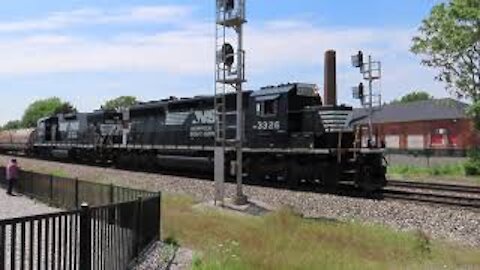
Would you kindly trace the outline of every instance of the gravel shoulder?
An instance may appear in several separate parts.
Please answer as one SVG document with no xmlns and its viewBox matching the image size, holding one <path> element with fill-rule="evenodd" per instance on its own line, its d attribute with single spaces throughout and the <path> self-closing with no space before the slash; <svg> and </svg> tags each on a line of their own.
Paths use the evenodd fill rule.
<svg viewBox="0 0 480 270">
<path fill-rule="evenodd" d="M 159 242 L 157 242 L 148 250 L 133 269 L 134 270 L 163 270 L 172 269 L 171 265 L 175 257 L 178 248 Z"/>
<path fill-rule="evenodd" d="M 247 186 L 244 191 L 250 198 L 261 201 L 276 207 L 290 206 L 308 218 L 322 218 L 335 219 L 343 221 L 355 221 L 389 226 L 399 230 L 422 231 L 433 238 L 450 241 L 463 245 L 480 247 L 480 212 L 469 210 L 396 201 L 380 201 L 313 193 Z M 44 173 L 61 171 L 70 176 L 85 180 L 106 183 L 114 183 L 120 186 L 141 188 L 153 191 L 162 191 L 169 194 L 183 194 L 191 196 L 200 201 L 208 201 L 214 197 L 214 186 L 213 182 L 182 177 L 116 170 L 112 169 L 19 158 L 20 165 L 25 169 Z M 227 184 L 227 195 L 232 196 L 235 191 L 235 185 Z M 6 163 L 8 157 L 0 156 L 0 162 Z"/>
<path fill-rule="evenodd" d="M 28 197 L 15 193 L 15 196 L 8 196 L 4 188 L 0 188 L 0 220 L 22 217 L 26 216 L 39 215 L 51 213 L 61 211 L 60 209 L 50 207 L 40 202 L 33 200 Z"/>
</svg>

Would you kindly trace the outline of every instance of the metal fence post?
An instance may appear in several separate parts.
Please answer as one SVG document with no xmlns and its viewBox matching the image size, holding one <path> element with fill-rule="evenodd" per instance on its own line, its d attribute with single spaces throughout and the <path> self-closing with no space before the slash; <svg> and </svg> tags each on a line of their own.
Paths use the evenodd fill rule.
<svg viewBox="0 0 480 270">
<path fill-rule="evenodd" d="M 91 232 L 91 214 L 90 209 L 87 203 L 83 203 L 81 206 L 80 221 L 80 256 L 79 260 L 80 264 L 80 270 L 91 270 L 92 263 L 92 259 L 91 257 L 92 253 Z"/>
<path fill-rule="evenodd" d="M 52 205 L 53 201 L 53 175 L 50 175 L 49 178 L 49 201 Z"/>
<path fill-rule="evenodd" d="M 138 257 L 140 253 L 140 248 L 142 240 L 143 242 L 142 231 L 142 218 L 143 212 L 142 214 L 143 206 L 143 201 L 142 197 L 138 197 L 137 201 L 136 214 L 135 219 L 136 217 L 135 228 L 135 237 L 136 235 L 135 244 L 135 257 Z"/>
<path fill-rule="evenodd" d="M 78 209 L 79 207 L 79 181 L 77 177 L 75 180 L 75 209 Z"/>
<path fill-rule="evenodd" d="M 108 209 L 109 217 L 109 221 L 108 219 L 109 224 L 114 224 L 115 222 L 115 207 L 111 207 Z M 110 184 L 109 189 L 109 205 L 113 205 L 114 203 L 114 185 L 112 184 Z"/>
<path fill-rule="evenodd" d="M 158 227 L 159 231 L 158 232 L 158 238 L 157 240 L 161 241 L 162 239 L 162 192 L 158 192 Z"/>
<path fill-rule="evenodd" d="M 109 192 L 109 204 L 113 204 L 114 202 L 114 187 L 113 182 L 111 185 L 110 183 Z"/>
</svg>

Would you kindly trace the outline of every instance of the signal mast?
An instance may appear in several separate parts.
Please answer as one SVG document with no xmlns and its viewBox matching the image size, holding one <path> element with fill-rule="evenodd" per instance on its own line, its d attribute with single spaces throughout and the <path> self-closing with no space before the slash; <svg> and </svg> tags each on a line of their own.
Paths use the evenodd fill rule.
<svg viewBox="0 0 480 270">
<path fill-rule="evenodd" d="M 237 185 L 236 196 L 234 202 L 237 204 L 243 204 L 247 203 L 247 199 L 243 192 L 242 180 L 243 176 L 243 152 L 242 152 L 244 132 L 243 105 L 243 85 L 246 81 L 245 74 L 245 52 L 243 48 L 243 28 L 247 21 L 246 20 L 245 0 L 216 0 L 216 41 L 215 48 L 216 52 L 215 71 L 215 111 L 216 115 L 215 134 L 215 151 L 214 155 L 215 169 L 215 203 L 224 204 L 225 190 L 225 166 L 228 165 L 234 166 Z M 236 112 L 227 111 L 227 94 L 236 93 Z M 236 154 L 236 161 L 232 164 L 225 164 L 225 158 L 226 150 L 232 147 L 233 144 Z"/>
<path fill-rule="evenodd" d="M 382 104 L 381 93 L 373 93 L 373 85 L 374 81 L 381 79 L 382 73 L 382 66 L 380 61 L 373 61 L 372 56 L 368 55 L 368 61 L 366 64 L 364 61 L 364 56 L 362 51 L 358 51 L 357 55 L 352 56 L 352 64 L 354 68 L 359 68 L 364 80 L 368 82 L 368 93 L 365 94 L 364 89 L 364 84 L 360 83 L 357 87 L 353 87 L 353 97 L 360 100 L 362 106 L 368 110 L 368 147 L 372 147 L 373 131 L 373 126 L 372 119 L 375 108 L 380 108 Z"/>
</svg>

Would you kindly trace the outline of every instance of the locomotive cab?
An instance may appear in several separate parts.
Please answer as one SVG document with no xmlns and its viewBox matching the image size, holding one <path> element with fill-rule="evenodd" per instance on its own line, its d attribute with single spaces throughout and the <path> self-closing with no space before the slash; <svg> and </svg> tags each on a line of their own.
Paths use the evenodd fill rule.
<svg viewBox="0 0 480 270">
<path fill-rule="evenodd" d="M 49 117 L 43 118 L 38 120 L 37 125 L 37 138 L 36 140 L 41 143 L 55 143 L 60 136 L 59 137 L 58 124 L 58 117 L 54 116 L 56 117 Z"/>
<path fill-rule="evenodd" d="M 305 108 L 309 106 L 321 105 L 321 99 L 318 93 L 316 85 L 310 84 L 294 83 L 262 88 L 258 91 L 252 93 L 250 97 L 251 122 L 248 124 L 251 128 L 250 141 L 253 147 L 278 147 L 282 148 L 295 147 L 301 147 L 304 145 L 311 145 L 313 142 L 313 131 L 318 127 L 312 126 L 311 122 L 305 120 Z M 306 133 L 306 129 L 311 129 L 307 131 L 309 139 L 304 140 Z"/>
</svg>

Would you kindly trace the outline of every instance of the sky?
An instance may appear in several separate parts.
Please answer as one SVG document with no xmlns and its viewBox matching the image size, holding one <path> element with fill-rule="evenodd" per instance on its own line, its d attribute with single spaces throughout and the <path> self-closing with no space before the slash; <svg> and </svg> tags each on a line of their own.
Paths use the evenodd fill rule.
<svg viewBox="0 0 480 270">
<path fill-rule="evenodd" d="M 26 107 L 34 100 L 56 96 L 72 103 L 81 111 L 91 111 L 100 107 L 106 100 L 123 95 L 133 95 L 144 101 L 161 99 L 170 96 L 186 97 L 203 94 L 214 94 L 214 0 L 26 0 L 3 2 L 0 8 L 0 125 L 9 120 L 20 119 Z M 316 83 L 323 89 L 323 62 L 325 49 L 337 50 L 339 102 L 356 106 L 360 103 L 353 99 L 351 87 L 363 80 L 358 70 L 351 67 L 350 56 L 361 50 L 382 62 L 383 72 L 382 80 L 374 85 L 377 91 L 381 91 L 384 101 L 389 101 L 414 90 L 425 90 L 437 97 L 449 96 L 443 85 L 434 80 L 434 71 L 420 65 L 420 59 L 409 52 L 411 41 L 422 20 L 439 0 L 410 0 L 396 1 L 374 0 L 344 0 L 340 1 L 320 0 L 247 0 L 248 23 L 245 29 L 245 40 L 247 68 L 247 89 L 254 90 L 263 86 L 294 82 Z"/>
</svg>

